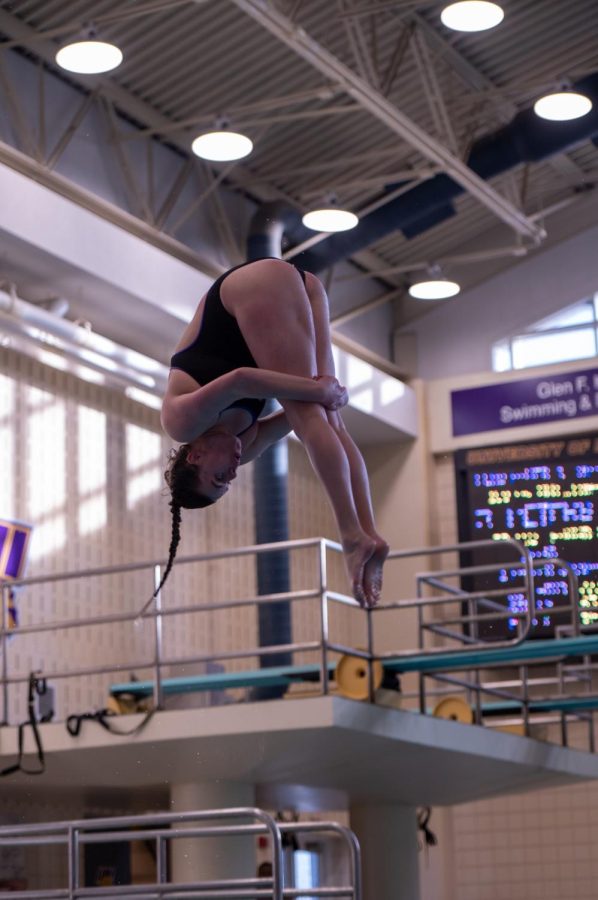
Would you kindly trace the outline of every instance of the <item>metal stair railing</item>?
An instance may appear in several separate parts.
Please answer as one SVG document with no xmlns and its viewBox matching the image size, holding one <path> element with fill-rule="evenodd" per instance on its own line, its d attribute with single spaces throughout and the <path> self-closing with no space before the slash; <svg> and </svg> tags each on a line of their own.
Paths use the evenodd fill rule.
<svg viewBox="0 0 598 900">
<path fill-rule="evenodd" d="M 143 620 L 153 623 L 153 650 L 149 659 L 130 659 L 121 663 L 67 668 L 44 667 L 43 675 L 51 680 L 114 673 L 139 669 L 152 670 L 154 708 L 163 708 L 163 672 L 165 667 L 257 657 L 261 659 L 280 651 L 318 653 L 319 677 L 323 693 L 328 693 L 331 673 L 330 653 L 353 653 L 359 656 L 361 651 L 330 641 L 329 603 L 356 605 L 354 599 L 329 588 L 327 552 L 342 554 L 341 544 L 324 538 L 311 538 L 269 544 L 255 545 L 179 558 L 175 562 L 176 566 L 254 556 L 276 549 L 301 550 L 312 547 L 316 553 L 313 588 L 257 597 L 244 597 L 212 602 L 162 607 L 161 592 L 157 595 L 153 608 L 141 604 L 133 611 L 24 624 L 13 631 L 6 626 L 6 611 L 8 592 L 11 588 L 53 584 L 117 574 L 148 572 L 148 594 L 160 581 L 164 563 L 153 561 L 58 573 L 21 579 L 9 585 L 0 585 L 3 616 L 0 631 L 0 676 L 3 705 L 2 724 L 9 724 L 9 688 L 27 682 L 29 675 L 19 674 L 11 677 L 9 643 L 11 636 L 43 635 L 111 624 L 118 628 Z M 196 655 L 186 658 L 166 658 L 163 649 L 162 627 L 174 617 L 236 609 L 278 602 L 282 600 L 297 602 L 318 601 L 320 605 L 319 633 L 311 640 L 278 646 L 254 647 Z M 516 550 L 517 564 L 522 567 L 525 594 L 528 598 L 527 609 L 510 614 L 519 621 L 518 635 L 506 645 L 521 643 L 529 632 L 534 605 L 532 564 L 529 552 L 519 541 L 510 540 L 498 542 L 484 541 L 390 552 L 389 561 L 431 556 L 447 552 L 488 547 L 499 549 L 506 544 Z M 454 603 L 455 597 L 447 592 L 441 597 L 424 598 L 420 596 L 383 604 L 367 613 L 368 646 L 363 658 L 374 658 L 372 613 L 378 615 L 386 611 L 416 608 L 422 618 L 424 609 L 432 609 L 443 603 Z M 421 650 L 415 649 L 411 653 L 416 656 Z M 432 654 L 440 648 L 429 648 Z"/>
<path fill-rule="evenodd" d="M 282 900 L 309 895 L 315 897 L 343 897 L 349 900 L 362 900 L 360 848 L 356 837 L 350 829 L 333 822 L 279 823 L 269 813 L 257 808 L 241 808 L 148 814 L 21 825 L 0 825 L 0 847 L 64 846 L 66 853 L 68 885 L 63 888 L 20 890 L 17 895 L 22 900 L 84 900 L 88 898 L 134 898 L 138 900 L 177 900 L 191 897 L 200 900 Z M 206 881 L 172 882 L 168 870 L 168 843 L 179 838 L 235 837 L 268 835 L 272 849 L 272 876 L 223 879 Z M 333 833 L 341 838 L 348 853 L 350 884 L 296 889 L 283 885 L 283 857 L 282 834 Z M 129 843 L 136 840 L 155 841 L 155 883 L 86 887 L 82 885 L 81 849 L 87 845 L 120 842 Z M 0 900 L 9 900 L 15 896 L 14 891 L 0 891 Z M 229 820 L 229 824 L 214 825 L 217 820 Z"/>
</svg>

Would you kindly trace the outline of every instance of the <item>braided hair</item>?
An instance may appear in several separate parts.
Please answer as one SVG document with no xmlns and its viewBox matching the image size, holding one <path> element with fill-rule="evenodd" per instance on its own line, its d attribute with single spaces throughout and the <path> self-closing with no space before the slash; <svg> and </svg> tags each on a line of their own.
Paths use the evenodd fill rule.
<svg viewBox="0 0 598 900">
<path fill-rule="evenodd" d="M 198 473 L 198 466 L 186 460 L 190 445 L 184 444 L 177 450 L 171 450 L 168 465 L 164 475 L 165 480 L 169 487 L 171 495 L 170 504 L 172 522 L 168 561 L 160 582 L 153 595 L 152 599 L 159 593 L 170 574 L 175 558 L 180 540 L 181 508 L 193 509 L 206 507 L 214 503 L 212 499 L 201 494 L 197 487 Z"/>
</svg>

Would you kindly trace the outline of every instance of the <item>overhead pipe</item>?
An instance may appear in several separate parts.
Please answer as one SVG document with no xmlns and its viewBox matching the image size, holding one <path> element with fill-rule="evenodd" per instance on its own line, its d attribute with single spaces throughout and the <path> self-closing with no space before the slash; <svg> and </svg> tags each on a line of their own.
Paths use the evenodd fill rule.
<svg viewBox="0 0 598 900">
<path fill-rule="evenodd" d="M 255 537 L 256 543 L 269 543 L 289 540 L 289 533 L 287 488 L 288 482 L 288 451 L 286 442 L 280 440 L 259 456 L 253 464 Z M 270 257 L 281 258 L 284 235 L 288 228 L 296 225 L 300 213 L 283 202 L 275 201 L 259 208 L 251 221 L 247 241 L 247 261 Z M 258 606 L 258 629 L 260 646 L 292 644 L 291 604 L 287 601 Z M 287 593 L 290 589 L 290 565 L 289 552 L 285 550 L 257 555 L 257 574 L 258 594 Z M 261 668 L 292 664 L 292 656 L 288 651 L 260 657 Z M 257 699 L 269 699 L 280 697 L 285 691 L 280 687 L 266 687 L 253 690 Z M 271 412 L 274 405 L 270 400 L 270 408 L 265 410 Z"/>
<path fill-rule="evenodd" d="M 362 250 L 397 230 L 401 230 L 406 238 L 412 238 L 456 214 L 453 202 L 465 189 L 447 174 L 438 174 L 363 217 L 355 229 L 328 237 L 293 257 L 292 250 L 285 255 L 310 271 L 317 273 Z M 480 178 L 489 179 L 508 171 L 516 165 L 540 161 L 572 149 L 584 141 L 591 140 L 598 145 L 598 72 L 573 83 L 572 88 L 588 95 L 593 101 L 593 108 L 586 116 L 572 121 L 557 122 L 540 119 L 531 108 L 518 113 L 511 122 L 494 133 L 479 140 L 473 145 L 467 164 Z"/>
<path fill-rule="evenodd" d="M 160 362 L 148 358 L 148 367 L 144 370 L 133 366 L 130 360 L 131 350 L 95 333 L 82 325 L 63 318 L 55 313 L 17 297 L 16 290 L 12 287 L 10 293 L 0 289 L 0 330 L 26 339 L 47 350 L 56 350 L 62 355 L 82 365 L 101 373 L 109 380 L 159 395 L 164 392 L 168 370 Z"/>
</svg>

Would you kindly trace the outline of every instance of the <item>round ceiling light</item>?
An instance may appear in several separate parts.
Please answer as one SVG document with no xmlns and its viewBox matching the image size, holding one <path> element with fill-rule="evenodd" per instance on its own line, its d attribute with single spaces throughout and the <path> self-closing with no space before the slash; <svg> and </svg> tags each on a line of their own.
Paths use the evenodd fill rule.
<svg viewBox="0 0 598 900">
<path fill-rule="evenodd" d="M 67 44 L 57 51 L 55 59 L 58 65 L 65 70 L 80 74 L 98 74 L 110 71 L 118 67 L 124 58 L 121 51 L 116 45 L 95 39 L 86 39 Z"/>
<path fill-rule="evenodd" d="M 452 30 L 470 32 L 476 32 L 490 29 L 498 25 L 504 19 L 504 12 L 499 4 L 485 0 L 462 0 L 450 4 L 441 11 L 441 20 L 444 25 Z"/>
<path fill-rule="evenodd" d="M 415 283 L 411 285 L 408 292 L 414 299 L 431 300 L 447 299 L 456 295 L 460 292 L 460 287 L 458 283 L 443 279 L 431 279 Z"/>
<path fill-rule="evenodd" d="M 204 159 L 215 161 L 231 161 L 244 158 L 252 152 L 253 144 L 249 138 L 242 134 L 227 130 L 209 132 L 199 136 L 192 142 L 192 150 L 194 154 Z"/>
<path fill-rule="evenodd" d="M 335 207 L 314 210 L 305 214 L 302 219 L 303 225 L 311 230 L 322 232 L 337 232 L 349 230 L 355 227 L 359 221 L 358 217 L 352 212 Z"/>
<path fill-rule="evenodd" d="M 565 121 L 579 118 L 589 113 L 592 108 L 592 102 L 587 96 L 573 91 L 561 91 L 544 96 L 535 102 L 534 111 L 540 118 L 556 121 Z"/>
</svg>

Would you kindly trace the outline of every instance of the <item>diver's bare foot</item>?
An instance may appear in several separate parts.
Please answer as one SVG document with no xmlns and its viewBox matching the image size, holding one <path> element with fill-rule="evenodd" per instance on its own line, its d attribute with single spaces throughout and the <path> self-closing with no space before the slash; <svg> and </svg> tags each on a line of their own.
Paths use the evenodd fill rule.
<svg viewBox="0 0 598 900">
<path fill-rule="evenodd" d="M 365 569 L 368 562 L 376 551 L 376 542 L 365 533 L 356 538 L 343 541 L 343 546 L 345 562 L 352 585 L 353 595 L 360 605 L 365 608 L 369 605 L 367 593 L 364 584 Z"/>
<path fill-rule="evenodd" d="M 376 605 L 380 598 L 382 587 L 382 572 L 384 563 L 388 555 L 389 550 L 389 546 L 382 538 L 378 537 L 375 541 L 375 549 L 373 553 L 367 561 L 364 568 L 363 587 L 365 594 L 368 608 Z"/>
</svg>

